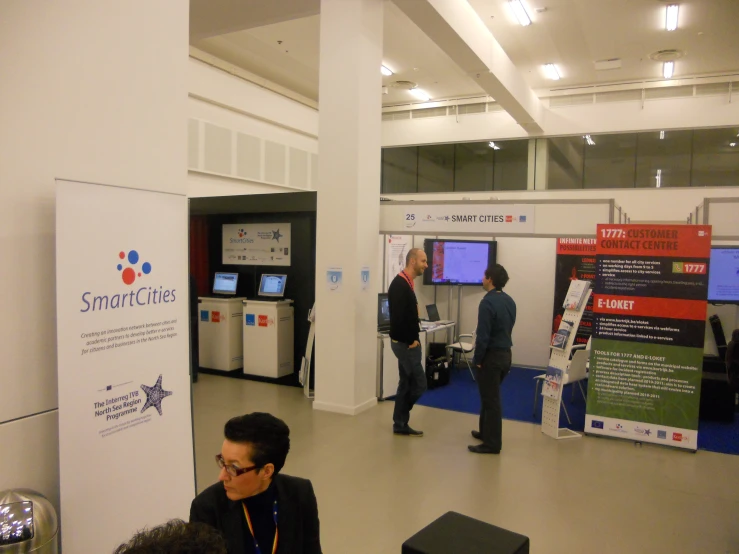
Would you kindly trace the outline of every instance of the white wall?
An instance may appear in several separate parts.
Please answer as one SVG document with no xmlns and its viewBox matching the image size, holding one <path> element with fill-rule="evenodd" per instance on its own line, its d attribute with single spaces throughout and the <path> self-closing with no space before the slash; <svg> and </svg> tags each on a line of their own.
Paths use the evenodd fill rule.
<svg viewBox="0 0 739 554">
<path fill-rule="evenodd" d="M 0 165 L 0 299 L 3 316 L 0 320 L 0 468 L 0 488 L 33 487 L 46 495 L 59 508 L 57 403 L 55 303 L 55 177 L 180 193 L 186 193 L 186 146 L 188 26 L 188 3 L 174 2 L 71 0 L 67 2 L 47 2 L 40 0 L 4 0 L 0 5 L 0 146 L 3 161 Z"/>
<path fill-rule="evenodd" d="M 191 127 L 188 167 L 188 195 L 194 197 L 287 192 L 294 190 L 313 190 L 317 189 L 318 111 L 296 101 L 261 87 L 191 57 L 188 62 L 188 86 L 189 96 L 187 108 L 190 125 L 200 125 L 200 136 L 193 136 Z M 232 158 L 230 170 L 215 172 L 204 166 L 205 140 L 201 127 L 208 122 L 230 132 L 233 139 L 227 147 Z M 256 138 L 261 142 L 261 153 L 256 176 L 249 179 L 239 177 L 237 173 L 235 140 L 236 132 Z M 284 180 L 272 181 L 266 171 L 265 140 L 285 148 Z M 307 164 L 298 176 L 294 173 L 295 167 L 290 162 L 290 157 L 295 150 L 307 152 Z"/>
<path fill-rule="evenodd" d="M 582 105 L 550 108 L 545 111 L 543 123 L 543 136 L 553 136 L 672 129 L 731 126 L 739 124 L 739 101 L 729 103 L 727 95 L 646 100 L 643 109 L 640 101 Z M 395 146 L 520 138 L 529 138 L 525 131 L 505 112 L 498 111 L 480 114 L 383 121 L 383 147 Z"/>
</svg>

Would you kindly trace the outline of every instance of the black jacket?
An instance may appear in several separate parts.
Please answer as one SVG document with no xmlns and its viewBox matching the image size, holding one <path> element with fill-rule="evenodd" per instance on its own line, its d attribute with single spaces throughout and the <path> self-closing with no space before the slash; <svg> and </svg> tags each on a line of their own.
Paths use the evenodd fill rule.
<svg viewBox="0 0 739 554">
<path fill-rule="evenodd" d="M 277 525 L 279 536 L 277 554 L 321 554 L 317 501 L 310 480 L 278 474 L 273 479 L 276 491 L 279 510 Z M 208 488 L 196 497 L 191 504 L 190 521 L 206 523 L 222 532 L 227 542 L 229 554 L 243 554 L 246 550 L 244 530 L 244 514 L 241 501 L 229 501 L 222 483 L 218 482 Z"/>
<path fill-rule="evenodd" d="M 406 280 L 398 274 L 392 281 L 388 290 L 388 295 L 391 325 L 390 334 L 391 339 L 409 345 L 419 340 L 419 319 L 417 299 L 414 292 L 411 288 Z"/>
</svg>

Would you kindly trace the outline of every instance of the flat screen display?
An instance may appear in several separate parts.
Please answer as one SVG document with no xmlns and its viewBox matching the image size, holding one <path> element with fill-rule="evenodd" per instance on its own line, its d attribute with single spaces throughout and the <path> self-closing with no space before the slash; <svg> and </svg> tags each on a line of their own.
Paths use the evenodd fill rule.
<svg viewBox="0 0 739 554">
<path fill-rule="evenodd" d="M 428 268 L 424 273 L 424 285 L 481 285 L 485 270 L 496 263 L 497 245 L 496 241 L 460 241 L 427 239 L 424 243 L 424 247 L 428 260 Z"/>
<path fill-rule="evenodd" d="M 261 278 L 259 292 L 259 296 L 283 297 L 284 295 L 287 275 L 263 274 Z"/>
<path fill-rule="evenodd" d="M 708 301 L 715 303 L 728 303 L 739 304 L 739 246 L 714 246 L 711 250 L 709 269 L 708 292 Z"/>
<path fill-rule="evenodd" d="M 217 272 L 214 279 L 213 290 L 213 294 L 230 295 L 234 295 L 236 294 L 238 279 L 238 273 L 227 273 Z"/>
<path fill-rule="evenodd" d="M 378 308 L 377 313 L 378 325 L 378 329 L 389 329 L 390 325 L 390 319 L 389 298 L 387 294 L 383 293 L 378 295 Z"/>
</svg>

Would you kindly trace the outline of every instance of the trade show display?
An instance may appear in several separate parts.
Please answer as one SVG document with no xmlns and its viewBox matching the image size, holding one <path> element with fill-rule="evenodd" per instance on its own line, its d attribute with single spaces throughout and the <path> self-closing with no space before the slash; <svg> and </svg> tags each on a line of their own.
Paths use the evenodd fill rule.
<svg viewBox="0 0 739 554">
<path fill-rule="evenodd" d="M 224 372 L 243 368 L 243 339 L 241 325 L 243 310 L 243 297 L 224 298 L 220 297 L 199 297 L 198 302 L 199 323 L 198 321 L 199 357 L 200 367 Z"/>
<path fill-rule="evenodd" d="M 712 246 L 710 254 L 710 259 L 708 285 L 708 302 L 719 304 L 739 304 L 739 247 L 735 246 Z"/>
<path fill-rule="evenodd" d="M 294 311 L 291 300 L 258 300 L 244 299 L 243 304 L 243 347 L 244 357 L 243 372 L 248 375 L 277 378 L 291 374 L 294 370 Z"/>
</svg>

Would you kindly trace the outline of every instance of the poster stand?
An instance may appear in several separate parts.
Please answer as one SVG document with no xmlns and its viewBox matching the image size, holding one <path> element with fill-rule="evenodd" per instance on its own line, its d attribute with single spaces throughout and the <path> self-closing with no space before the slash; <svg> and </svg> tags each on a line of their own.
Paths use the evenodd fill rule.
<svg viewBox="0 0 739 554">
<path fill-rule="evenodd" d="M 549 366 L 562 370 L 563 374 L 567 373 L 570 360 L 570 356 L 580 322 L 592 292 L 590 287 L 576 309 L 566 309 L 563 318 L 572 325 L 565 347 L 562 349 L 551 347 Z M 558 440 L 564 439 L 581 438 L 581 434 L 566 428 L 560 428 L 559 423 L 561 411 L 561 392 L 561 385 L 556 399 L 543 394 L 542 423 L 542 432 L 548 436 Z"/>
<path fill-rule="evenodd" d="M 309 311 L 307 319 L 311 323 L 307 341 L 305 354 L 303 358 L 299 374 L 299 381 L 304 390 L 304 395 L 306 398 L 313 399 L 315 395 L 315 391 L 310 388 L 311 363 L 314 345 L 315 333 L 315 304 Z"/>
</svg>

